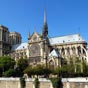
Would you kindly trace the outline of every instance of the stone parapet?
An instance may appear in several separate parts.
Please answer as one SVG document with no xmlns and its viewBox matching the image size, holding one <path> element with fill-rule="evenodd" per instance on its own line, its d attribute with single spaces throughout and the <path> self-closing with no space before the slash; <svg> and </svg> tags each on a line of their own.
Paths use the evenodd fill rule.
<svg viewBox="0 0 88 88">
<path fill-rule="evenodd" d="M 81 77 L 79 78 L 62 78 L 62 88 L 88 88 L 88 77 L 83 78 Z M 14 78 L 10 77 L 12 78 L 0 78 L 0 88 L 21 88 L 20 82 L 20 78 Z M 51 81 L 44 78 L 39 78 L 39 88 L 53 88 Z M 26 81 L 26 87 L 24 88 L 35 88 L 34 81 L 36 79 L 32 78 L 28 78 L 24 81 Z"/>
</svg>

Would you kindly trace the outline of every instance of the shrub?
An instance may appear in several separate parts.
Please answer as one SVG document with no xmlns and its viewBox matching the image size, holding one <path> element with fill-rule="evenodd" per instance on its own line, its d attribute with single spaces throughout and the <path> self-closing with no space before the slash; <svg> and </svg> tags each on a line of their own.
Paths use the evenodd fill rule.
<svg viewBox="0 0 88 88">
<path fill-rule="evenodd" d="M 16 71 L 14 69 L 10 69 L 7 71 L 5 71 L 3 75 L 6 77 L 15 77 L 16 75 Z"/>
</svg>

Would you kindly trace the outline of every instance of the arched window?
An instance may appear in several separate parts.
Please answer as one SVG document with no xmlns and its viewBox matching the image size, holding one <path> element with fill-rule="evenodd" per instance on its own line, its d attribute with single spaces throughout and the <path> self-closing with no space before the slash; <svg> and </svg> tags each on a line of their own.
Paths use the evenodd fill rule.
<svg viewBox="0 0 88 88">
<path fill-rule="evenodd" d="M 64 55 L 65 55 L 65 51 L 63 47 L 61 50 L 61 54 Z"/>
<path fill-rule="evenodd" d="M 67 47 L 67 55 L 70 55 L 70 49 L 71 48 Z"/>
<path fill-rule="evenodd" d="M 81 47 L 79 46 L 77 47 L 78 51 L 78 55 L 82 54 L 81 53 Z"/>
<path fill-rule="evenodd" d="M 84 55 L 86 55 L 86 53 L 84 49 L 82 49 Z"/>
<path fill-rule="evenodd" d="M 51 60 L 49 63 L 49 67 L 50 69 L 54 69 L 54 62 Z"/>
<path fill-rule="evenodd" d="M 75 47 L 72 47 L 72 52 L 74 56 L 76 54 L 76 50 Z"/>
</svg>

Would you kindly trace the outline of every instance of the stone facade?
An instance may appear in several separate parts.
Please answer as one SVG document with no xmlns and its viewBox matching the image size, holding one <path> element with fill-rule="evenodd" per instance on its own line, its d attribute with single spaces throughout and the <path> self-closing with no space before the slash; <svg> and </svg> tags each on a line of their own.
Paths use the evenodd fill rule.
<svg viewBox="0 0 88 88">
<path fill-rule="evenodd" d="M 21 34 L 20 34 L 16 32 L 10 32 L 9 35 L 9 41 L 11 45 L 21 44 L 22 38 L 21 39 Z"/>
<path fill-rule="evenodd" d="M 7 55 L 9 54 L 10 50 L 9 37 L 9 32 L 8 28 L 2 25 L 0 27 L 0 56 Z"/>
<path fill-rule="evenodd" d="M 62 78 L 61 83 L 62 81 L 62 87 L 60 88 L 88 88 L 88 78 Z M 0 78 L 0 88 L 21 88 L 20 82 L 19 78 Z M 51 81 L 44 78 L 40 78 L 39 81 L 39 88 L 53 88 Z M 34 79 L 28 78 L 24 81 L 26 81 L 26 87 L 24 88 L 35 88 L 34 81 Z"/>
<path fill-rule="evenodd" d="M 21 42 L 21 35 L 19 33 L 15 32 L 9 32 L 8 28 L 2 25 L 0 25 L 0 56 L 9 55 L 11 52 L 12 45 L 16 44 L 20 44 Z"/>
</svg>

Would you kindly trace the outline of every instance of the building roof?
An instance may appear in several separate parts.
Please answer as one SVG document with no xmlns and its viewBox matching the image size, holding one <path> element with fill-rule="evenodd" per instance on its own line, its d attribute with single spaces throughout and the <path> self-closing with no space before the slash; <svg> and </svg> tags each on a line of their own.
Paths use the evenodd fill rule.
<svg viewBox="0 0 88 88">
<path fill-rule="evenodd" d="M 53 49 L 49 55 L 49 56 L 53 56 L 58 57 L 59 56 L 57 51 L 54 49 Z"/>
<path fill-rule="evenodd" d="M 72 34 L 74 35 L 70 35 L 58 37 L 54 37 L 49 39 L 51 45 L 56 44 L 61 44 L 70 43 L 83 42 L 87 42 L 78 34 Z M 12 46 L 12 50 L 15 50 L 26 49 L 28 45 L 27 41 L 26 43 L 17 44 Z M 52 52 L 54 52 L 53 50 Z"/>
<path fill-rule="evenodd" d="M 68 43 L 81 42 L 85 42 L 85 40 L 78 34 L 72 34 L 74 35 L 70 35 L 58 37 L 50 38 L 49 40 L 51 45 L 56 44 Z"/>
<path fill-rule="evenodd" d="M 20 43 L 22 44 L 17 44 L 12 46 L 12 51 L 16 50 L 27 49 L 28 43 Z"/>
</svg>

